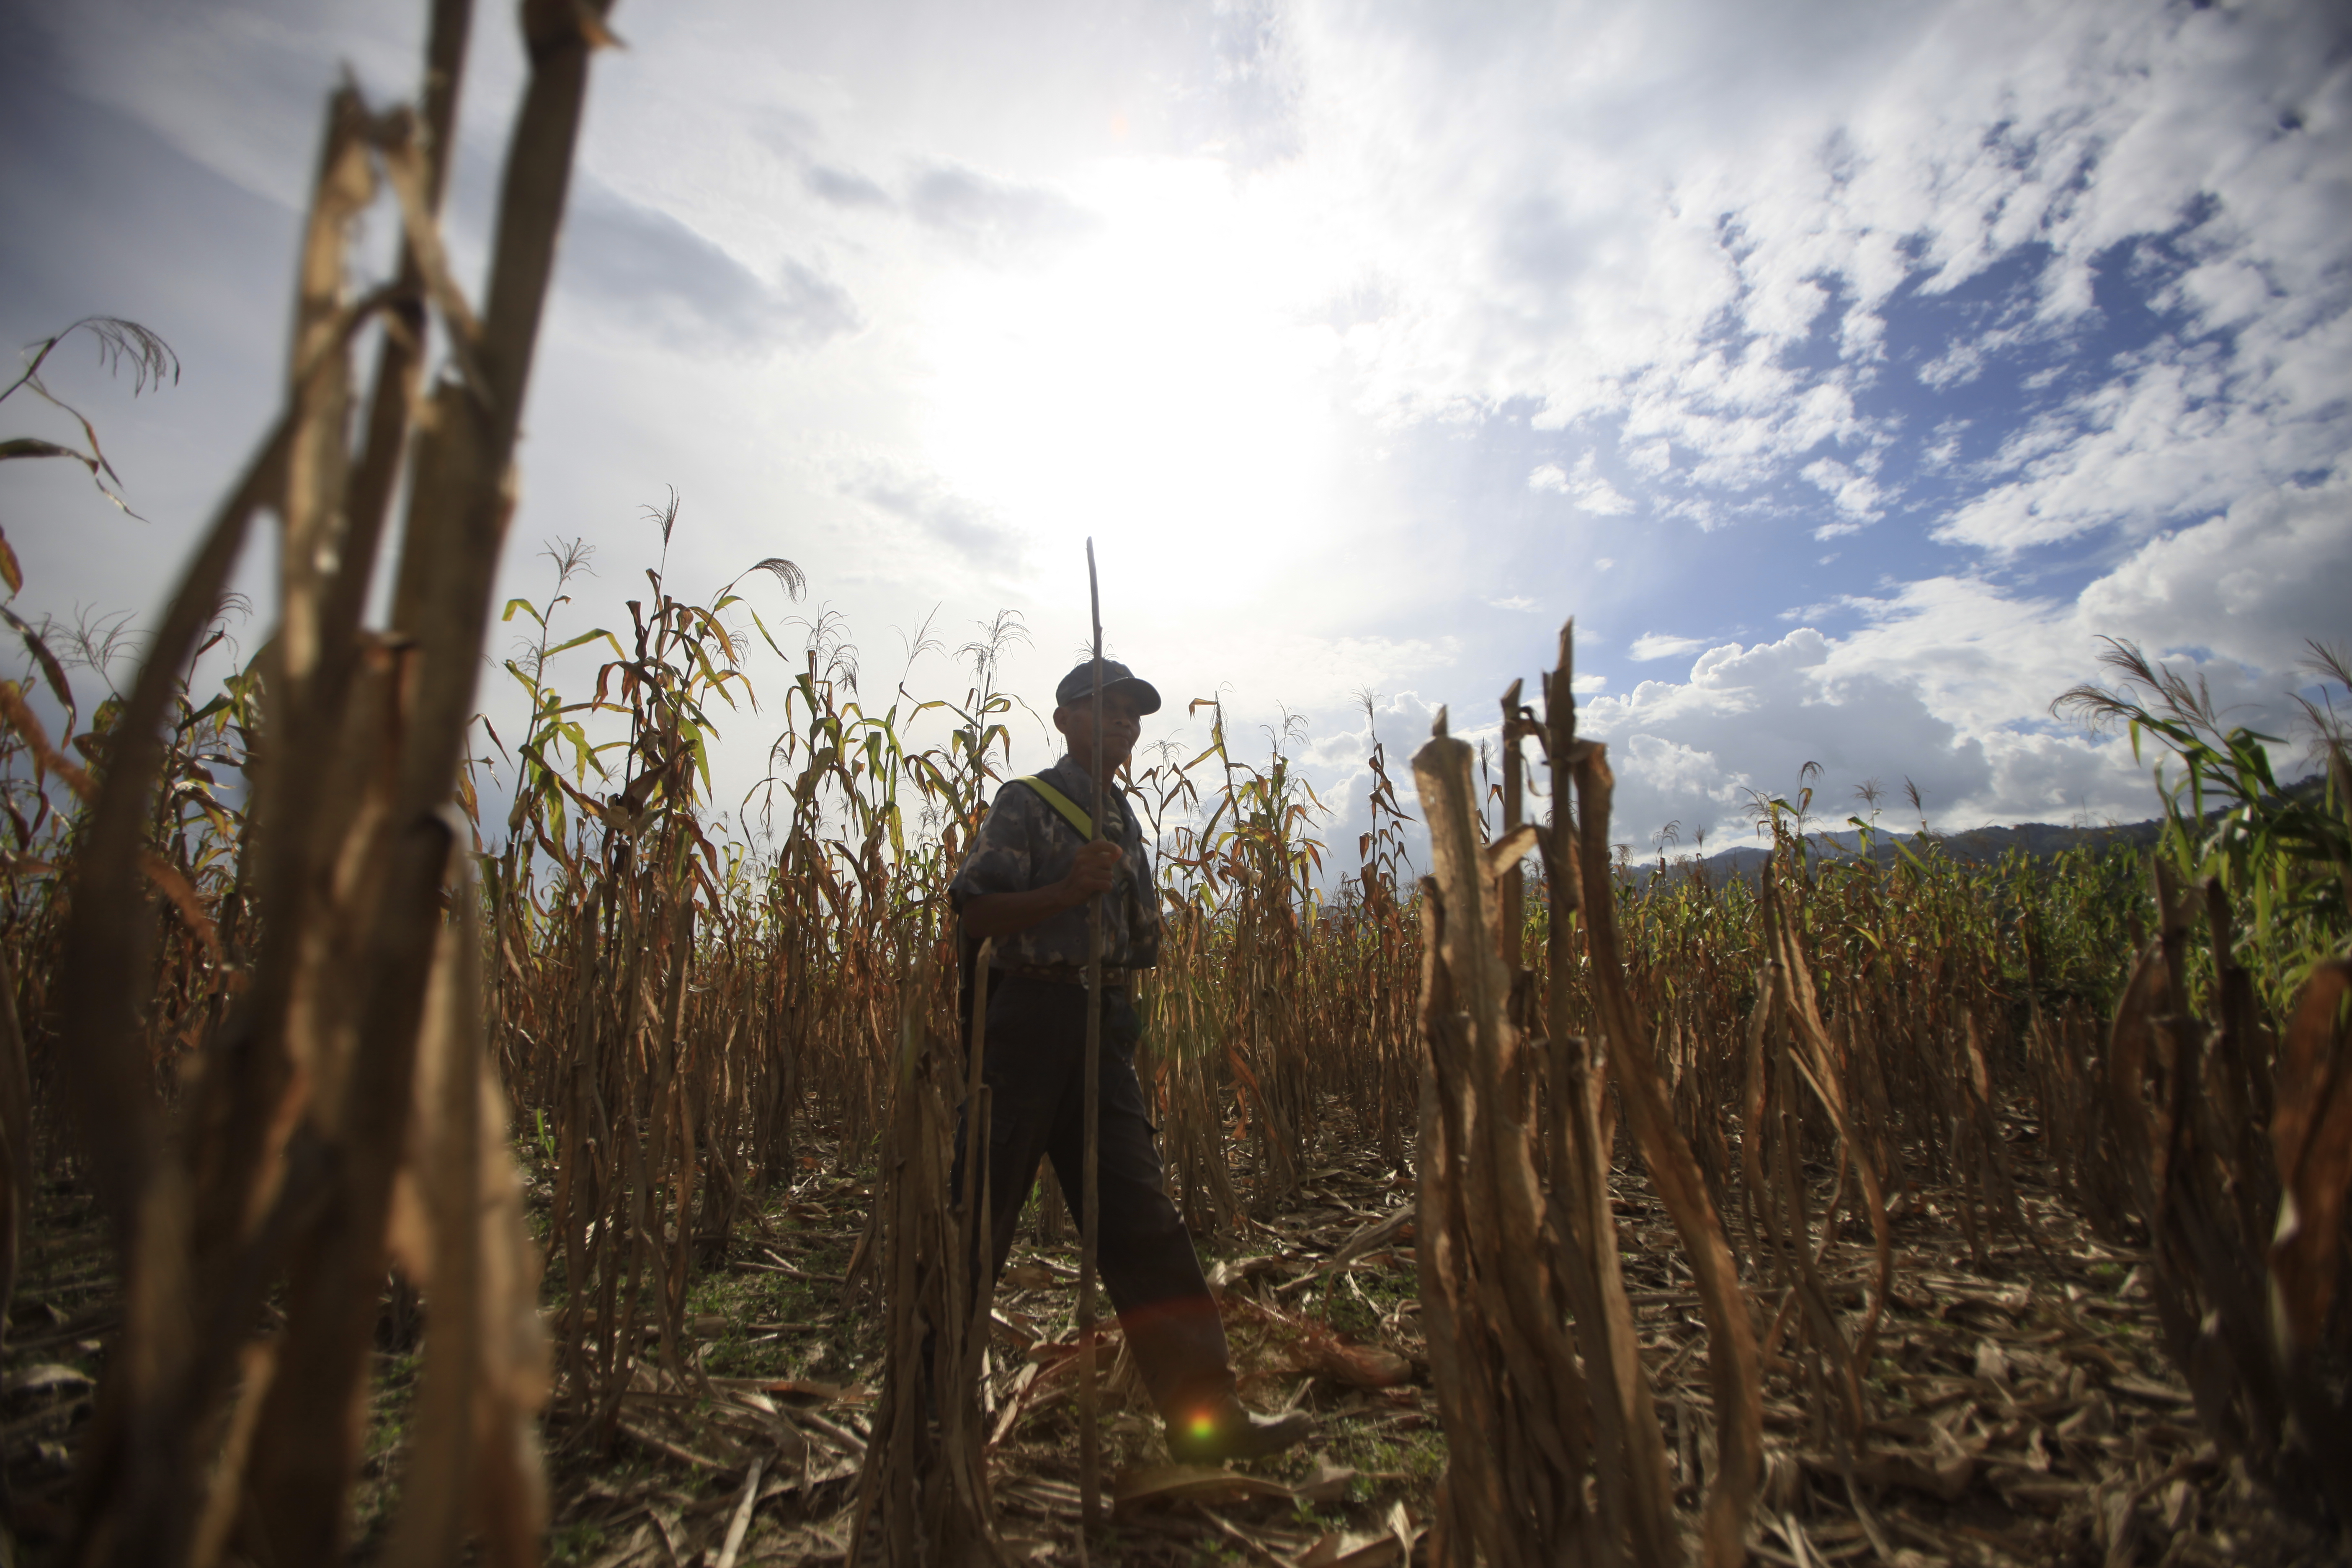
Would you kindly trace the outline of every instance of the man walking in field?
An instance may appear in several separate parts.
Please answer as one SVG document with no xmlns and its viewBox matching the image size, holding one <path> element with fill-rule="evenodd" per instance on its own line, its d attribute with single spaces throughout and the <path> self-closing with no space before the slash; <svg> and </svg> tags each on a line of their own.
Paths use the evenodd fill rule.
<svg viewBox="0 0 2352 1568">
<path fill-rule="evenodd" d="M 1101 780 L 1091 779 L 1080 760 L 1095 756 L 1092 660 L 1060 680 L 1053 721 L 1069 748 L 1051 770 L 1001 789 L 950 892 L 968 940 L 995 939 L 988 994 L 983 1074 L 994 1099 L 988 1143 L 992 1277 L 1003 1274 L 1016 1223 L 1045 1158 L 1050 1158 L 1067 1205 L 1081 1225 L 1088 900 L 1105 892 L 1098 1134 L 1099 1268 L 1139 1369 L 1165 1422 L 1171 1456 L 1198 1463 L 1261 1457 L 1299 1442 L 1312 1428 L 1303 1414 L 1265 1422 L 1240 1405 L 1220 1319 L 1183 1222 L 1166 1194 L 1145 1101 L 1131 1059 L 1140 1029 L 1129 992 L 1133 973 L 1156 963 L 1160 931 L 1156 889 L 1139 814 L 1115 782 L 1139 738 L 1140 719 L 1162 706 L 1158 692 L 1121 663 L 1103 662 Z M 1098 799 L 1107 812 L 1101 843 L 1088 842 Z M 969 1125 L 958 1132 L 958 1191 Z"/>
</svg>

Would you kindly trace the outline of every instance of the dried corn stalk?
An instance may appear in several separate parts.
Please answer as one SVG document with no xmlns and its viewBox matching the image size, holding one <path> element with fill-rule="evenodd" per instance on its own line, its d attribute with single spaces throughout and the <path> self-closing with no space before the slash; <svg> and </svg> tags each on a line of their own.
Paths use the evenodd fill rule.
<svg viewBox="0 0 2352 1568">
<path fill-rule="evenodd" d="M 1691 1147 L 1675 1123 L 1651 1045 L 1656 1030 L 1643 1026 L 1626 987 L 1606 859 L 1613 779 L 1600 743 L 1577 740 L 1572 730 L 1572 622 L 1561 629 L 1559 663 L 1546 685 L 1555 817 L 1548 844 L 1549 885 L 1576 887 L 1601 1032 L 1631 1128 L 1657 1192 L 1682 1241 L 1706 1320 L 1717 1456 L 1699 1524 L 1700 1560 L 1709 1568 L 1732 1568 L 1744 1559 L 1747 1527 L 1761 1466 L 1761 1388 L 1758 1352 L 1746 1300 L 1721 1221 Z M 1568 921 L 1555 901 L 1551 963 L 1554 1016 L 1565 1014 Z M 1577 805 L 1572 833 L 1565 805 L 1572 777 Z M 1656 1436 L 1654 1419 L 1641 1435 Z"/>
<path fill-rule="evenodd" d="M 5 1349 L 8 1310 L 19 1266 L 24 1227 L 33 1196 L 32 1100 L 25 1038 L 17 1016 L 17 988 L 12 964 L 0 953 L 0 1349 Z"/>
<path fill-rule="evenodd" d="M 429 1285 L 433 1345 L 422 1411 L 437 1446 L 415 1453 L 394 1550 L 401 1561 L 446 1561 L 476 1531 L 495 1563 L 532 1563 L 544 1513 L 530 1426 L 543 1389 L 532 1303 L 536 1278 L 499 1119 L 485 1106 L 471 920 L 452 933 L 444 907 L 470 908 L 451 802 L 511 492 L 509 470 L 602 5 L 532 0 L 521 11 L 532 71 L 510 142 L 486 310 L 472 311 L 445 272 L 435 218 L 470 18 L 463 0 L 440 0 L 429 32 L 424 124 L 405 109 L 377 116 L 348 87 L 332 98 L 302 250 L 286 411 L 217 517 L 175 595 L 125 708 L 88 828 L 64 958 L 65 1061 L 92 1169 L 122 1242 L 126 1322 L 80 1461 L 79 1512 L 68 1556 L 78 1563 L 329 1562 L 341 1554 L 362 1432 L 357 1420 L 404 1171 L 423 1170 L 397 1252 Z M 201 1049 L 182 1103 L 169 1113 L 152 1093 L 137 1013 L 155 920 L 140 894 L 141 847 L 163 747 L 160 725 L 201 630 L 212 621 L 256 514 L 279 520 L 278 627 L 261 662 L 267 732 L 251 805 L 251 980 Z M 385 181 L 401 199 L 404 241 L 399 279 L 353 298 L 345 284 L 354 224 Z M 384 509 L 414 446 L 393 629 L 373 634 L 362 624 Z M 363 447 L 354 450 L 352 344 L 362 328 L 387 316 Z M 426 300 L 438 307 L 450 368 L 408 440 Z M 264 1295 L 283 1281 L 284 1328 L 253 1338 Z"/>
<path fill-rule="evenodd" d="M 538 1307 L 539 1270 L 509 1141 L 505 1095 L 492 1070 L 482 1034 L 478 901 L 461 887 L 461 921 L 442 931 L 418 1054 L 407 1157 L 395 1185 L 389 1245 L 394 1264 L 425 1295 L 431 1313 L 422 1393 L 407 1440 L 410 1458 L 402 1509 L 384 1557 L 391 1568 L 422 1568 L 457 1560 L 467 1533 L 481 1534 L 496 1562 L 533 1562 L 547 1507 L 534 1418 L 549 1394 L 547 1336 Z"/>
<path fill-rule="evenodd" d="M 1435 735 L 1412 759 L 1420 799 L 1432 833 L 1433 875 L 1423 883 L 1423 1075 L 1416 1251 L 1433 1373 L 1449 1446 L 1431 1550 L 1433 1563 L 1487 1562 L 1499 1567 L 1598 1561 L 1600 1528 L 1584 1509 L 1584 1482 L 1594 1447 L 1593 1418 L 1569 1314 L 1563 1260 L 1546 1238 L 1546 1205 L 1517 1093 L 1506 1089 L 1523 1047 L 1509 1020 L 1495 921 L 1496 877 L 1530 846 L 1532 829 L 1485 849 L 1476 839 L 1470 745 L 1446 736 L 1442 711 Z M 1620 1477 L 1603 1480 L 1604 1508 L 1623 1495 Z"/>
<path fill-rule="evenodd" d="M 968 1278 L 970 1258 L 988 1259 L 988 1247 L 967 1248 L 967 1225 L 985 1215 L 985 1158 L 965 1161 L 966 1193 L 950 1193 L 954 1079 L 944 1039 L 930 1025 L 933 988 L 928 962 L 918 963 L 902 986 L 898 1033 L 899 1055 L 891 1124 L 881 1149 L 878 1199 L 886 1351 L 886 1379 L 859 1483 L 849 1563 L 864 1563 L 869 1543 L 889 1568 L 932 1564 L 968 1568 L 1003 1562 L 992 1521 L 979 1388 L 981 1350 L 985 1347 L 989 1291 Z M 973 1050 L 966 1084 L 972 1128 L 987 1128 L 987 1090 L 979 1075 L 985 1021 L 983 993 L 976 1004 Z"/>
<path fill-rule="evenodd" d="M 1765 1361 L 1807 1347 L 1828 1362 L 1829 1394 L 1846 1446 L 1861 1444 L 1867 1418 L 1862 1373 L 1868 1365 L 1892 1279 L 1893 1253 L 1881 1179 L 1871 1151 L 1854 1133 L 1846 1097 L 1847 1070 L 1820 1012 L 1810 970 L 1796 938 L 1787 900 L 1774 868 L 1767 867 L 1761 900 L 1769 958 L 1759 976 L 1759 999 L 1749 1019 L 1742 1169 L 1781 1295 L 1762 1347 Z M 1822 1273 L 1850 1178 L 1858 1180 L 1862 1205 L 1872 1224 L 1876 1275 L 1869 1310 L 1850 1341 L 1829 1294 Z M 1828 1119 L 1834 1136 L 1835 1176 L 1817 1229 L 1807 1201 L 1798 1083 Z M 1804 1369 L 1818 1382 L 1821 1373 L 1808 1356 Z"/>
<path fill-rule="evenodd" d="M 2115 1017 L 2107 1059 L 2116 1138 L 2156 1260 L 2155 1298 L 2168 1352 L 2185 1375 L 2201 1422 L 2290 1508 L 2308 1517 L 2352 1523 L 2352 1396 L 2338 1371 L 2352 1349 L 2343 1313 L 2329 1311 L 2339 1271 L 2347 1190 L 2352 1187 L 2352 1061 L 2344 1018 L 2352 961 L 2321 963 L 2305 985 L 2280 1051 L 2267 1141 L 2255 1110 L 2253 1064 L 2269 1056 L 2246 978 L 2234 962 L 2227 902 L 2212 881 L 2203 889 L 2216 973 L 2214 1020 L 2191 1012 L 2184 973 L 2194 900 L 2178 890 L 2159 860 L 2155 879 L 2160 930 L 2142 952 Z"/>
<path fill-rule="evenodd" d="M 1698 1533 L 1709 1568 L 1739 1563 L 1760 1455 L 1760 1398 L 1755 1342 L 1727 1242 L 1697 1164 L 1678 1129 L 1622 981 L 1606 865 L 1611 781 L 1600 746 L 1573 738 L 1570 629 L 1563 628 L 1560 668 L 1547 681 L 1549 722 L 1509 725 L 1505 763 L 1515 773 L 1520 737 L 1542 738 L 1553 762 L 1555 813 L 1549 834 L 1517 827 L 1490 847 L 1479 845 L 1470 748 L 1439 731 L 1414 759 L 1415 780 L 1431 829 L 1434 874 L 1424 885 L 1423 1065 L 1418 1256 L 1433 1370 L 1452 1456 L 1439 1489 L 1433 1563 L 1669 1564 L 1685 1560 L 1662 1433 L 1623 1284 L 1608 1186 L 1612 1135 L 1604 1109 L 1605 1074 L 1613 1070 L 1646 1163 L 1688 1252 L 1707 1319 L 1718 1430 L 1716 1474 Z M 1552 1038 L 1531 1044 L 1516 1026 L 1502 914 L 1511 899 L 1505 877 L 1539 843 L 1545 851 L 1551 908 Z M 1567 1035 L 1570 913 L 1582 909 L 1601 1030 L 1593 1039 Z M 1551 1136 L 1539 1140 L 1521 1107 L 1549 1102 Z M 1572 775 L 1580 814 L 1565 809 Z M 1590 1474 L 1597 1507 L 1583 1506 Z"/>
</svg>

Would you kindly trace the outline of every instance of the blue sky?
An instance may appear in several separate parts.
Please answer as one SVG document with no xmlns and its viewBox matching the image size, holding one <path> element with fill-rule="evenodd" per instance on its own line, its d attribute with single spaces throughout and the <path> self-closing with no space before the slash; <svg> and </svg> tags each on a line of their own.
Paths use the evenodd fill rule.
<svg viewBox="0 0 2352 1568">
<path fill-rule="evenodd" d="M 673 582 L 712 588 L 762 555 L 789 555 L 848 625 L 879 696 L 927 615 L 952 643 L 1003 606 L 1032 627 L 1008 674 L 1040 700 L 1084 638 L 1083 537 L 1098 541 L 1111 645 L 1173 699 L 1166 733 L 1198 742 L 1182 700 L 1223 691 L 1240 737 L 1292 712 L 1342 861 L 1361 822 L 1366 691 L 1400 760 L 1443 702 L 1475 733 L 1507 682 L 1546 665 L 1559 619 L 1577 616 L 1587 730 L 1612 742 L 1623 837 L 1743 837 L 1749 790 L 1786 791 L 1809 760 L 1839 812 L 1864 781 L 1919 783 L 1935 826 L 2147 816 L 2153 797 L 2124 750 L 2050 721 L 2049 699 L 2093 674 L 2102 633 L 2199 666 L 2243 718 L 2284 729 L 2302 638 L 2352 637 L 2352 19 L 2326 5 L 1433 5 L 1323 3 L 785 6 L 744 3 L 616 10 L 626 47 L 599 59 L 558 287 L 529 412 L 507 592 L 543 594 L 540 540 L 584 534 L 601 552 L 576 624 L 615 623 L 654 548 L 640 506 L 683 494 Z M 369 5 L 84 3 L 16 10 L 0 129 L 0 331 L 25 342 L 94 310 L 147 321 L 181 351 L 182 384 L 135 400 L 77 356 L 54 379 L 95 414 L 144 524 L 114 514 L 68 471 L 0 474 L 0 516 L 31 577 L 21 608 L 152 611 L 201 518 L 275 406 L 300 194 L 327 87 L 346 64 L 379 103 L 411 92 L 419 17 Z M 464 112 L 451 237 L 472 276 L 520 65 L 505 15 L 485 7 Z M 746 716 L 722 754 L 732 795 L 758 777 L 769 718 Z M 914 674 L 919 691 L 961 689 L 938 658 Z M 13 399 L 8 430 L 51 431 Z M 1033 726 L 1015 763 L 1049 760 Z"/>
</svg>

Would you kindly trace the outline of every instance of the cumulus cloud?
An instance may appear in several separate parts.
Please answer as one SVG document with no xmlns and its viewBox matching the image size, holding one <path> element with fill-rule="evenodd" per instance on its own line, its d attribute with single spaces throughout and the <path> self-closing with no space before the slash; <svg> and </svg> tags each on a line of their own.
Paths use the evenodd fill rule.
<svg viewBox="0 0 2352 1568">
<path fill-rule="evenodd" d="M 1977 378 L 1985 367 L 1988 345 L 1982 342 L 1963 341 L 1954 343 L 1944 353 L 1918 367 L 1916 376 L 1924 384 L 1940 390 L 1956 385 L 1964 385 Z"/>
<path fill-rule="evenodd" d="M 1589 450 L 1579 458 L 1572 471 L 1549 462 L 1531 470 L 1527 483 L 1530 489 L 1570 496 L 1579 510 L 1601 515 L 1623 515 L 1635 510 L 1634 502 L 1619 492 L 1606 479 L 1596 471 L 1595 454 Z"/>
<path fill-rule="evenodd" d="M 2269 340 L 2254 353 L 2212 342 L 2161 341 L 2126 363 L 2124 375 L 2080 393 L 2011 435 L 1990 464 L 1998 481 L 1953 510 L 1936 530 L 1937 538 L 2003 554 L 2066 540 L 2113 524 L 2143 534 L 2174 520 L 2229 505 L 2256 489 L 2334 467 L 2352 439 L 2352 411 L 2322 363 L 2340 364 L 2352 351 L 2352 315 L 2340 315 L 2284 342 L 2276 331 L 2245 334 Z"/>
<path fill-rule="evenodd" d="M 1943 525 L 1951 542 L 2006 551 L 2122 521 L 2147 530 L 2328 461 L 2352 432 L 2339 382 L 2347 288 L 2335 262 L 2352 237 L 2352 163 L 2341 155 L 2352 80 L 2333 66 L 2347 41 L 2342 14 L 2279 5 L 2149 12 L 2121 1 L 2048 8 L 1995 2 L 1874 11 L 1680 5 L 1482 16 L 1371 5 L 1311 15 L 1307 120 L 1319 144 L 1362 185 L 1358 241 L 1403 301 L 1369 363 L 1379 395 L 1414 409 L 1535 400 L 1538 427 L 1613 421 L 1629 464 L 1698 489 L 1759 489 L 1840 447 L 1890 437 L 1857 401 L 1875 384 L 1892 313 L 1958 296 L 1996 269 L 2022 264 L 2032 299 L 1941 342 L 1912 372 L 1926 386 L 1956 390 L 2023 343 L 2100 331 L 2108 279 L 2160 273 L 2160 305 L 2189 329 L 2120 379 L 2078 389 L 2053 416 L 2054 440 L 2002 453 L 1992 494 L 1958 504 Z"/>
<path fill-rule="evenodd" d="M 1828 639 L 1813 628 L 1800 628 L 1774 643 L 1717 646 L 1697 658 L 1685 681 L 1644 681 L 1622 697 L 1601 697 L 1582 709 L 1579 731 L 1611 742 L 1619 780 L 1617 811 L 1621 830 L 1647 833 L 1669 819 L 1726 834 L 1740 829 L 1753 792 L 1787 794 L 1808 762 L 1822 765 L 1825 796 L 1874 777 L 1910 777 L 1937 798 L 1948 801 L 1980 795 L 1992 778 L 1983 742 L 1964 734 L 1902 681 L 1839 667 Z"/>
<path fill-rule="evenodd" d="M 1776 642 L 1710 647 L 1683 681 L 1650 681 L 1587 710 L 1588 731 L 1623 740 L 1619 810 L 1630 830 L 1648 831 L 1671 817 L 1737 824 L 1737 814 L 1704 816 L 1727 787 L 1787 787 L 1802 761 L 1822 761 L 1830 792 L 1870 777 L 1916 779 L 1927 793 L 1937 826 L 1962 827 L 1997 820 L 2138 820 L 2157 809 L 2147 771 L 2120 740 L 2095 738 L 2051 718 L 2047 705 L 2063 688 L 2094 672 L 2103 636 L 2129 640 L 2201 674 L 2233 721 L 2286 737 L 2298 728 L 2286 692 L 2301 684 L 2305 637 L 2337 641 L 2352 631 L 2352 483 L 2337 480 L 2263 495 L 2197 525 L 2147 541 L 2070 600 L 2017 595 L 1983 577 L 1940 577 L 1905 584 L 1885 596 L 1811 607 L 1855 614 L 1861 625 L 1840 638 L 1801 626 Z M 1696 647 L 1696 639 L 1642 638 L 1633 651 L 1652 658 Z"/>
<path fill-rule="evenodd" d="M 1876 467 L 1866 458 L 1862 465 L 1853 466 L 1824 457 L 1801 469 L 1801 477 L 1828 495 L 1841 517 L 1838 521 L 1815 528 L 1812 537 L 1818 541 L 1853 532 L 1884 516 L 1884 491 L 1865 469 Z"/>
<path fill-rule="evenodd" d="M 2294 727 L 2283 692 L 2297 683 L 2305 637 L 2338 641 L 2352 632 L 2352 510 L 2344 507 L 2348 487 L 2337 485 L 2305 493 L 2262 498 L 2199 526 L 2148 541 L 2068 600 L 2015 594 L 1983 577 L 1938 577 L 1906 584 L 1884 596 L 1845 602 L 1863 625 L 1835 646 L 1840 667 L 1877 669 L 1908 681 L 1973 734 L 2049 729 L 2047 704 L 2062 689 L 2095 673 L 2103 637 L 2134 641 L 2156 656 L 2195 664 L 2242 721 L 2280 735 Z M 2261 604 L 2258 615 L 2235 607 Z"/>
<path fill-rule="evenodd" d="M 1840 572 L 1874 560 L 1875 586 L 1842 595 L 1789 574 L 1802 628 L 1669 681 L 1626 695 L 1622 773 L 1658 770 L 1657 809 L 1704 813 L 1729 781 L 1769 782 L 1833 752 L 1873 773 L 1918 778 L 1946 819 L 2147 814 L 2154 803 L 2127 753 L 2052 721 L 2049 698 L 2095 670 L 2102 633 L 2197 660 L 2221 693 L 2271 723 L 2303 636 L 2352 633 L 2352 412 L 2339 368 L 2352 351 L 2352 172 L 2347 18 L 2280 4 L 2148 13 L 2119 3 L 2049 9 L 1994 1 L 1894 11 L 1741 12 L 1698 5 L 1466 16 L 1373 4 L 1307 15 L 1308 144 L 1353 173 L 1349 254 L 1383 278 L 1391 308 L 1376 331 L 1350 335 L 1374 402 L 1409 415 L 1459 419 L 1465 408 L 1602 441 L 1528 472 L 1529 489 L 1575 498 L 1601 468 L 1641 479 L 1643 505 L 1663 523 L 1798 522 L 1823 542 L 1880 525 Z M 1676 559 L 1675 595 L 1735 625 L 1755 590 Z M 1650 632 L 1627 650 L 1637 662 L 1699 653 L 1699 640 Z"/>
<path fill-rule="evenodd" d="M 2339 473 L 2326 483 L 2259 493 L 2201 522 L 2150 540 L 2080 595 L 2073 618 L 2082 628 L 2130 637 L 2165 651 L 2200 649 L 2278 676 L 2300 662 L 2305 637 L 2340 638 L 2352 629 L 2352 482 Z"/>
</svg>

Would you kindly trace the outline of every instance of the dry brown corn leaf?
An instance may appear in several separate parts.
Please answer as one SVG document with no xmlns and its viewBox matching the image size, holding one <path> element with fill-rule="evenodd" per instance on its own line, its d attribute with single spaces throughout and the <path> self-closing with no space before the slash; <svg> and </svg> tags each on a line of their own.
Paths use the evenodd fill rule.
<svg viewBox="0 0 2352 1568">
<path fill-rule="evenodd" d="M 2315 968 L 2301 994 L 2280 1056 L 2272 1132 L 2282 1189 L 2276 1229 L 2270 1252 L 2273 1314 L 2287 1347 L 2302 1351 L 2316 1342 L 2333 1297 L 2347 1187 L 2352 1187 L 2352 1075 L 2337 1019 L 2347 990 L 2352 990 L 2352 961 L 2341 960 Z"/>
<path fill-rule="evenodd" d="M 1290 1561 L 1294 1568 L 1383 1568 L 1401 1560 L 1402 1552 L 1394 1534 L 1385 1531 L 1376 1532 L 1330 1531 Z"/>
<path fill-rule="evenodd" d="M 1140 1467 L 1122 1473 L 1113 1482 L 1113 1511 L 1116 1518 L 1144 1508 L 1183 1502 L 1214 1505 L 1254 1499 L 1293 1500 L 1299 1495 L 1294 1489 L 1278 1481 L 1211 1467 L 1173 1464 Z"/>
<path fill-rule="evenodd" d="M 1298 1498 L 1311 1504 L 1321 1505 L 1342 1501 L 1349 1486 L 1360 1473 L 1354 1467 L 1332 1464 L 1326 1456 L 1318 1455 L 1314 1468 L 1306 1480 L 1298 1484 L 1295 1489 Z"/>
<path fill-rule="evenodd" d="M 1272 1255 L 1260 1255 L 1243 1258 L 1219 1260 L 1208 1270 L 1207 1280 L 1213 1294 L 1222 1296 L 1234 1285 L 1262 1275 L 1278 1271 L 1286 1266 L 1284 1258 Z"/>
</svg>

